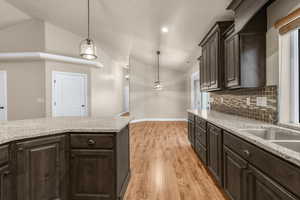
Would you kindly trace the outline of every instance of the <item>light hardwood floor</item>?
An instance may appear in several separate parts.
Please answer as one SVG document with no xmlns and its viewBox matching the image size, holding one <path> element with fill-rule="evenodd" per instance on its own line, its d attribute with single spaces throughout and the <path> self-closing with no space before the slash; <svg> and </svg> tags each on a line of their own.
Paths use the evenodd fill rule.
<svg viewBox="0 0 300 200">
<path fill-rule="evenodd" d="M 225 200 L 224 196 L 215 184 L 203 166 L 190 146 L 187 137 L 187 123 L 183 122 L 145 122 L 130 125 L 131 145 L 131 164 L 132 176 L 124 200 Z"/>
</svg>

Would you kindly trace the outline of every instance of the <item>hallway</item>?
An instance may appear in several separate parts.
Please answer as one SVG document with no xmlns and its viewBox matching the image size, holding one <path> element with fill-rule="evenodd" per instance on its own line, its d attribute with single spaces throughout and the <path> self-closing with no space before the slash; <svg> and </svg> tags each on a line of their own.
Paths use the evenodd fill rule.
<svg viewBox="0 0 300 200">
<path fill-rule="evenodd" d="M 225 200 L 223 195 L 214 183 L 190 146 L 187 137 L 187 126 L 185 122 L 145 122 L 130 125 L 131 143 L 131 163 L 132 177 L 126 194 L 124 199 L 127 200 Z"/>
</svg>

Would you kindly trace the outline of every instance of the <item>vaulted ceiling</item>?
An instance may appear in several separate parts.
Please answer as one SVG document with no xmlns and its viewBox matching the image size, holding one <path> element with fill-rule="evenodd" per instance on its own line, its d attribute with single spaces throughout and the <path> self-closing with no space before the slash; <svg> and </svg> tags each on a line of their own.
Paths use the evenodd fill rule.
<svg viewBox="0 0 300 200">
<path fill-rule="evenodd" d="M 127 60 L 129 55 L 133 56 L 146 63 L 153 63 L 155 60 L 155 53 L 158 48 L 162 51 L 161 60 L 163 66 L 172 67 L 178 69 L 183 69 L 186 65 L 187 61 L 191 61 L 196 58 L 199 50 L 197 45 L 201 39 L 212 25 L 218 20 L 225 20 L 232 19 L 233 14 L 225 9 L 231 0 L 91 0 L 92 8 L 92 35 L 99 43 L 106 47 L 115 59 L 120 60 Z M 73 32 L 84 37 L 86 34 L 87 8 L 87 0 L 6 0 L 6 1 L 26 14 L 19 12 L 20 18 L 32 17 L 47 21 Z M 163 34 L 160 29 L 163 25 L 169 27 L 169 33 Z M 0 12 L 2 17 L 3 12 L 1 7 Z M 1 26 L 2 20 L 0 20 Z"/>
</svg>

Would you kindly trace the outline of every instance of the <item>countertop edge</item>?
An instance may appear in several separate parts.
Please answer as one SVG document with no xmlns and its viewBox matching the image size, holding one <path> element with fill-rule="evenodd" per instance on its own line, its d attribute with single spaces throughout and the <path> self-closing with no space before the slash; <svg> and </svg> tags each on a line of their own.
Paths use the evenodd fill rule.
<svg viewBox="0 0 300 200">
<path fill-rule="evenodd" d="M 272 143 L 270 142 L 255 136 L 249 134 L 243 133 L 245 132 L 241 133 L 239 130 L 229 127 L 225 126 L 221 124 L 215 120 L 210 119 L 199 114 L 192 110 L 188 109 L 187 112 L 197 116 L 205 120 L 210 123 L 211 123 L 228 132 L 240 138 L 241 138 L 254 145 L 283 159 L 291 163 L 300 167 L 300 153 L 296 152 Z M 276 125 L 264 123 L 262 122 L 257 125 L 264 126 L 272 127 L 276 126 Z M 239 118 L 251 121 L 252 120 L 245 118 L 236 116 Z M 230 116 L 230 115 L 222 113 L 222 115 L 226 115 Z"/>
</svg>

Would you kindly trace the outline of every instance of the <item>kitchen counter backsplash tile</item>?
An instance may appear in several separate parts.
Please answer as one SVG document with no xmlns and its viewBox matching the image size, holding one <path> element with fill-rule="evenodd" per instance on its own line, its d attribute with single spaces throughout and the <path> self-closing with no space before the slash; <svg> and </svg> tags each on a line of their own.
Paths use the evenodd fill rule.
<svg viewBox="0 0 300 200">
<path fill-rule="evenodd" d="M 210 104 L 212 110 L 241 116 L 266 122 L 275 124 L 278 120 L 278 109 L 277 87 L 275 86 L 266 86 L 268 87 L 260 88 L 242 89 L 232 90 L 217 92 L 210 92 L 210 98 L 214 100 Z M 261 106 L 257 106 L 256 101 L 257 103 L 257 97 L 267 97 L 267 107 Z M 247 105 L 247 98 L 250 98 L 250 106 Z"/>
</svg>

